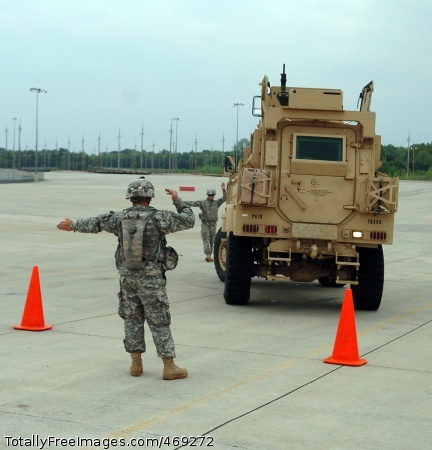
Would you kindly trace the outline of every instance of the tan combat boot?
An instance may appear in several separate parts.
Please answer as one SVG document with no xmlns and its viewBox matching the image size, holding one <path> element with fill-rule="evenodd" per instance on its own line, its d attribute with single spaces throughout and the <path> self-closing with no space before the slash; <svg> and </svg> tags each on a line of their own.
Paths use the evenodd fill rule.
<svg viewBox="0 0 432 450">
<path fill-rule="evenodd" d="M 166 380 L 172 380 L 176 379 L 185 378 L 188 376 L 188 371 L 175 365 L 172 357 L 168 358 L 162 357 L 163 362 L 164 364 L 163 375 L 163 379 Z"/>
<path fill-rule="evenodd" d="M 130 353 L 132 360 L 132 364 L 130 367 L 130 372 L 131 376 L 138 377 L 139 375 L 140 377 L 143 372 L 141 353 L 136 352 L 138 353 Z"/>
<path fill-rule="evenodd" d="M 205 261 L 209 262 L 213 262 L 214 261 L 212 257 L 211 258 L 211 253 L 207 253 L 206 256 Z"/>
</svg>

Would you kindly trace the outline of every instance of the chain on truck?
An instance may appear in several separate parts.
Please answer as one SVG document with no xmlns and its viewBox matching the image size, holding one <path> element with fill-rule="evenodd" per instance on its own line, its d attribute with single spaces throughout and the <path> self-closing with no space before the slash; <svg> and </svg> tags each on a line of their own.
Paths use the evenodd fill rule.
<svg viewBox="0 0 432 450">
<path fill-rule="evenodd" d="M 258 277 L 273 280 L 285 279 L 297 282 L 312 282 L 316 280 L 324 287 L 351 286 L 355 309 L 376 310 L 380 307 L 384 283 L 384 259 L 382 245 L 393 243 L 394 215 L 397 211 L 398 193 L 398 179 L 389 177 L 378 171 L 381 165 L 381 137 L 375 134 L 375 113 L 369 110 L 374 86 L 372 81 L 361 90 L 357 111 L 343 110 L 343 94 L 342 90 L 292 87 L 286 86 L 285 64 L 279 86 L 271 86 L 266 75 L 261 84 L 261 95 L 253 98 L 252 114 L 261 118 L 240 160 L 235 162 L 235 156 L 227 156 L 224 164 L 225 174 L 228 178 L 226 208 L 222 215 L 222 227 L 217 232 L 215 246 L 215 266 L 219 279 L 225 283 L 224 297 L 227 304 L 246 305 L 250 300 L 251 278 Z"/>
</svg>

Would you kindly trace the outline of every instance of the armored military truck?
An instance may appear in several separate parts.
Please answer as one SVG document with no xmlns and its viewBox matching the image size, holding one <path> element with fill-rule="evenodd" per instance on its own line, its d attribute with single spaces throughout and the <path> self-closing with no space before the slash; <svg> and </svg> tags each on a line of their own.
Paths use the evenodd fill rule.
<svg viewBox="0 0 432 450">
<path fill-rule="evenodd" d="M 389 177 L 378 171 L 381 165 L 381 137 L 375 133 L 375 113 L 369 110 L 374 86 L 372 81 L 361 90 L 356 111 L 343 110 L 343 91 L 335 89 L 292 87 L 286 85 L 285 65 L 279 86 L 271 86 L 266 75 L 261 82 L 261 95 L 253 98 L 252 114 L 261 118 L 250 138 L 250 143 L 237 162 L 233 155 L 225 158 L 225 170 L 228 177 L 226 208 L 222 215 L 222 227 L 218 230 L 215 243 L 215 268 L 220 280 L 225 283 L 224 297 L 227 304 L 242 305 L 249 303 L 252 277 L 260 277 L 270 280 L 291 280 L 297 282 L 312 282 L 316 280 L 323 286 L 331 288 L 351 285 L 355 309 L 376 310 L 380 307 L 384 282 L 384 259 L 382 246 L 393 242 L 394 217 L 398 202 L 398 179 Z"/>
</svg>

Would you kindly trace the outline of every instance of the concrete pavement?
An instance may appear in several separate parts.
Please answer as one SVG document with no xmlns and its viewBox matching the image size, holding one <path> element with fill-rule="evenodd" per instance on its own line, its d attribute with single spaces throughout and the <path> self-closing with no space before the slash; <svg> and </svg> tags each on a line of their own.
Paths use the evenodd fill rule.
<svg viewBox="0 0 432 450">
<path fill-rule="evenodd" d="M 0 279 L 0 390 L 0 448 L 41 445 L 51 435 L 44 448 L 87 448 L 91 438 L 99 449 L 142 444 L 142 448 L 180 448 L 182 436 L 206 437 L 195 441 L 195 446 L 217 449 L 426 449 L 432 441 L 431 422 L 432 400 L 432 309 L 431 252 L 428 245 L 432 223 L 432 182 L 401 182 L 394 245 L 384 247 L 386 270 L 383 302 L 378 312 L 356 312 L 359 352 L 369 363 L 356 368 L 322 363 L 332 352 L 344 289 L 323 288 L 317 283 L 269 282 L 253 278 L 250 304 L 243 307 L 227 306 L 223 299 L 223 285 L 217 277 L 213 265 L 204 261 L 198 219 L 194 229 L 168 236 L 168 242 L 181 254 L 179 266 L 167 276 L 177 363 L 190 371 L 187 380 L 162 381 L 162 364 L 156 354 L 148 327 L 148 349 L 144 357 L 144 375 L 135 379 L 128 374 L 130 358 L 123 348 L 123 323 L 117 315 L 118 276 L 114 264 L 115 237 L 106 233 L 95 235 L 59 232 L 55 225 L 63 218 L 87 217 L 129 206 L 123 195 L 133 176 L 59 172 L 46 173 L 44 183 L 0 184 L 0 243 L 2 251 Z M 214 186 L 219 196 L 222 178 L 185 175 L 149 175 L 157 190 L 154 207 L 174 208 L 162 189 L 195 186 L 196 192 L 179 192 L 182 198 L 192 200 L 205 198 L 205 190 Z M 33 265 L 39 267 L 45 322 L 53 325 L 52 330 L 40 332 L 18 331 L 11 327 L 20 323 Z"/>
</svg>

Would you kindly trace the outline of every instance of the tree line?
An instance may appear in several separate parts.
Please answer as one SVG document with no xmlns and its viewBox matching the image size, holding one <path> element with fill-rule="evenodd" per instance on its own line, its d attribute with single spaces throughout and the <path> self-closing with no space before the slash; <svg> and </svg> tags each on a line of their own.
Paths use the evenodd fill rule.
<svg viewBox="0 0 432 450">
<path fill-rule="evenodd" d="M 225 154 L 235 154 L 235 145 L 230 152 L 206 149 L 199 152 L 194 151 L 179 153 L 173 153 L 165 149 L 158 152 L 145 150 L 125 149 L 118 151 L 106 151 L 99 154 L 94 153 L 90 155 L 82 151 L 78 152 L 71 152 L 65 148 L 60 148 L 52 150 L 44 149 L 38 151 L 38 167 L 42 170 L 61 170 L 84 171 L 107 170 L 105 171 L 128 170 L 162 172 L 193 172 L 207 174 L 222 174 L 223 168 L 223 159 Z M 381 145 L 382 167 L 378 170 L 392 177 L 398 177 L 402 179 L 413 179 L 432 180 L 432 143 L 427 144 L 416 144 L 409 147 L 398 147 L 391 145 Z M 31 170 L 35 168 L 36 160 L 36 152 L 32 150 L 11 151 L 0 147 L 0 168 L 14 168 L 24 170 Z M 239 141 L 238 155 L 248 146 L 248 139 L 244 138 Z"/>
<path fill-rule="evenodd" d="M 34 170 L 37 164 L 39 170 L 104 171 L 137 171 L 172 172 L 197 172 L 207 174 L 222 174 L 223 170 L 222 165 L 225 152 L 218 150 L 206 149 L 199 152 L 192 151 L 181 153 L 175 153 L 165 149 L 157 152 L 145 150 L 126 149 L 89 154 L 83 151 L 75 152 L 62 147 L 53 150 L 43 149 L 38 151 L 36 156 L 35 150 L 21 150 L 13 151 L 0 148 L 0 168 L 13 168 L 23 170 Z M 248 146 L 248 139 L 241 139 L 238 144 L 239 152 Z M 229 153 L 232 154 L 235 150 L 235 145 Z"/>
<path fill-rule="evenodd" d="M 383 145 L 381 149 L 382 166 L 379 170 L 393 177 L 398 177 L 401 179 L 413 179 L 432 180 L 432 143 L 427 144 L 417 144 L 406 147 L 398 147 L 391 145 Z"/>
</svg>

